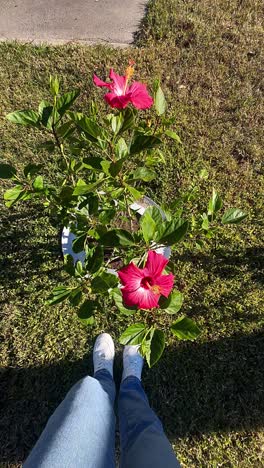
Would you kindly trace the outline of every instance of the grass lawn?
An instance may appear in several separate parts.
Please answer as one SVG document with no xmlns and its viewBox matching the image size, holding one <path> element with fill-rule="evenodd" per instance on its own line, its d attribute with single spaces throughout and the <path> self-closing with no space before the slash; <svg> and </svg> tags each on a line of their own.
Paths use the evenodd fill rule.
<svg viewBox="0 0 264 468">
<path fill-rule="evenodd" d="M 262 160 L 264 111 L 261 76 L 261 64 L 263 48 L 263 0 L 151 0 L 134 49 L 120 50 L 103 47 L 66 46 L 54 47 L 0 43 L 0 131 L 1 159 L 20 167 L 31 161 L 44 163 L 47 178 L 53 169 L 52 158 L 39 148 L 42 138 L 37 132 L 13 125 L 4 119 L 9 111 L 35 106 L 48 95 L 48 76 L 57 72 L 62 78 L 65 91 L 74 86 L 82 90 L 76 108 L 88 105 L 91 97 L 101 103 L 101 93 L 92 86 L 91 76 L 94 71 L 103 78 L 111 65 L 122 71 L 131 57 L 137 62 L 136 77 L 151 83 L 160 76 L 169 104 L 169 112 L 177 117 L 175 128 L 185 144 L 179 153 L 172 145 L 168 150 L 166 168 L 161 167 L 159 177 L 152 186 L 151 195 L 155 200 L 165 202 L 185 192 L 194 182 L 199 188 L 198 206 L 205 207 L 213 186 L 220 192 L 226 206 L 237 206 L 248 212 L 248 218 L 241 226 L 225 228 L 215 243 L 210 243 L 200 251 L 191 250 L 182 243 L 174 256 L 177 268 L 176 285 L 183 291 L 185 298 L 183 313 L 196 320 L 203 332 L 195 343 L 171 340 L 160 362 L 151 370 L 144 369 L 143 381 L 152 405 L 159 415 L 183 467 L 264 467 L 264 390 L 263 367 L 264 350 L 263 327 L 264 306 L 263 297 L 263 198 L 264 189 Z M 79 323 L 73 309 L 64 304 L 50 309 L 44 303 L 51 290 L 64 278 L 59 239 L 59 227 L 47 217 L 41 208 L 30 203 L 7 210 L 0 200 L 0 266 L 1 368 L 0 384 L 1 404 L 0 467 L 19 467 L 38 437 L 48 418 L 71 386 L 91 369 L 91 350 L 95 336 L 103 330 L 111 333 L 116 340 L 126 325 L 125 319 L 114 310 L 106 310 L 93 327 L 87 328 Z M 209 170 L 209 180 L 201 181 L 198 175 L 202 168 Z M 121 356 L 117 357 L 117 372 L 120 368 Z M 9 183 L 2 183 L 2 189 L 8 188 Z"/>
</svg>

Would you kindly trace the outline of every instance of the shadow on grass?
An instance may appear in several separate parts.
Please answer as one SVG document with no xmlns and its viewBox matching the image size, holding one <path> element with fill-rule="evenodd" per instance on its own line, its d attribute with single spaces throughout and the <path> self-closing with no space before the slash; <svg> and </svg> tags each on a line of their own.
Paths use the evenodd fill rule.
<svg viewBox="0 0 264 468">
<path fill-rule="evenodd" d="M 246 268 L 246 270 L 251 272 L 252 276 L 252 281 L 262 284 L 264 283 L 264 247 L 251 247 L 235 251 L 234 250 L 230 251 L 221 249 L 216 250 L 209 255 L 206 255 L 201 253 L 195 254 L 190 251 L 186 251 L 184 255 L 177 255 L 177 259 L 182 262 L 192 262 L 194 266 L 198 266 L 211 273 L 216 276 L 226 279 L 231 279 L 241 275 L 241 269 Z"/>
<path fill-rule="evenodd" d="M 146 390 L 151 396 L 152 403 L 162 420 L 168 435 L 172 437 L 184 436 L 189 434 L 236 430 L 253 430 L 264 426 L 264 390 L 262 366 L 264 355 L 264 336 L 259 334 L 251 335 L 241 335 L 201 344 L 197 343 L 183 343 L 165 352 L 164 357 L 153 371 L 147 374 L 145 381 Z"/>
<path fill-rule="evenodd" d="M 264 340 L 263 336 L 253 334 L 248 336 L 238 336 L 207 343 L 179 343 L 173 348 L 168 348 L 159 364 L 152 369 L 144 371 L 143 382 L 151 403 L 163 422 L 165 430 L 172 440 L 180 436 L 216 431 L 243 430 L 256 430 L 264 425 L 264 395 L 263 374 Z M 0 425 L 1 429 L 1 447 L 0 462 L 17 463 L 24 460 L 40 434 L 48 418 L 73 384 L 91 370 L 91 357 L 87 356 L 83 361 L 71 362 L 61 362 L 44 367 L 23 369 L 8 368 L 2 370 L 0 390 L 2 397 Z"/>
<path fill-rule="evenodd" d="M 58 228 L 53 228 L 50 223 L 48 217 L 43 214 L 43 209 L 39 206 L 20 206 L 18 211 L 15 210 L 11 212 L 6 209 L 1 213 L 0 226 L 0 242 L 1 246 L 0 259 L 0 274 L 2 287 L 6 290 L 14 288 L 16 281 L 23 280 L 30 282 L 32 277 L 43 274 L 42 266 L 45 266 L 45 275 L 52 273 L 53 278 L 59 277 L 59 272 L 55 265 L 56 260 L 62 258 L 60 247 L 60 232 Z"/>
</svg>

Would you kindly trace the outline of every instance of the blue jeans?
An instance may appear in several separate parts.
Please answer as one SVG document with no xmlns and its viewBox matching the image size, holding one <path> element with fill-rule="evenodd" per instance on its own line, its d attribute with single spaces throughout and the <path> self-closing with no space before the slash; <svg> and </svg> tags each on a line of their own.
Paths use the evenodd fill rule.
<svg viewBox="0 0 264 468">
<path fill-rule="evenodd" d="M 25 463 L 23 468 L 115 468 L 115 420 L 114 405 L 116 389 L 114 381 L 109 372 L 105 370 L 100 370 L 92 377 L 86 377 L 74 385 L 50 418 L 44 430 Z M 120 432 L 121 454 L 120 468 L 179 468 L 179 464 L 169 442 L 164 433 L 161 422 L 150 407 L 147 398 L 140 381 L 137 377 L 130 376 L 121 383 L 118 406 Z"/>
</svg>

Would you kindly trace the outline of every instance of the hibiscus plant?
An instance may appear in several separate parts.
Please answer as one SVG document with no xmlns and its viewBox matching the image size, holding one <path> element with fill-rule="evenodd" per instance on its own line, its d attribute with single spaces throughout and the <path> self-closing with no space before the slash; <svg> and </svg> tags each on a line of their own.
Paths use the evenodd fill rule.
<svg viewBox="0 0 264 468">
<path fill-rule="evenodd" d="M 93 325 L 98 312 L 103 311 L 106 298 L 110 299 L 115 306 L 114 311 L 126 316 L 130 323 L 119 338 L 122 344 L 138 344 L 150 367 L 160 359 L 165 346 L 165 330 L 180 339 L 193 340 L 200 334 L 199 328 L 191 319 L 181 315 L 175 319 L 183 304 L 183 295 L 174 285 L 173 263 L 169 259 L 169 254 L 186 235 L 190 234 L 197 247 L 204 235 L 206 239 L 212 237 L 220 224 L 234 224 L 243 220 L 246 214 L 239 209 L 228 209 L 221 217 L 222 202 L 215 189 L 204 212 L 190 220 L 183 218 L 182 211 L 176 202 L 161 208 L 157 204 L 146 205 L 141 216 L 132 206 L 136 203 L 145 203 L 144 192 L 147 184 L 156 177 L 155 167 L 166 163 L 163 151 L 169 139 L 176 146 L 182 145 L 180 138 L 171 128 L 173 120 L 166 117 L 166 101 L 158 80 L 154 83 L 153 98 L 149 94 L 145 84 L 131 81 L 134 69 L 131 62 L 124 76 L 120 76 L 111 69 L 109 79 L 106 83 L 94 75 L 93 81 L 96 86 L 108 88 L 104 98 L 111 111 L 100 112 L 93 101 L 87 114 L 71 109 L 79 95 L 78 89 L 62 94 L 58 77 L 50 77 L 51 101 L 42 100 L 37 111 L 31 110 L 16 111 L 8 114 L 7 119 L 16 124 L 32 127 L 46 135 L 48 139 L 41 146 L 52 155 L 53 173 L 47 175 L 44 165 L 31 162 L 21 171 L 6 163 L 0 164 L 0 178 L 10 179 L 16 184 L 3 193 L 7 207 L 28 199 L 38 199 L 52 216 L 56 215 L 57 222 L 75 235 L 72 244 L 73 255 L 64 254 L 64 267 L 69 276 L 69 283 L 55 287 L 47 303 L 51 305 L 67 300 L 76 308 L 79 319 L 86 325 Z M 162 313 L 167 315 L 166 328 L 162 319 Z"/>
</svg>

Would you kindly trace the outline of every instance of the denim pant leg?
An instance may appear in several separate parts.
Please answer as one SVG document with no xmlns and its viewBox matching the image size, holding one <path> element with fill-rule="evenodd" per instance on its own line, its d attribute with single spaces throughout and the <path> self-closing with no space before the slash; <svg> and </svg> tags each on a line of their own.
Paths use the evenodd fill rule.
<svg viewBox="0 0 264 468">
<path fill-rule="evenodd" d="M 104 369 L 96 373 L 94 378 L 88 376 L 76 383 L 69 392 L 50 418 L 44 430 L 25 463 L 23 468 L 115 468 L 115 417 L 113 408 L 115 397 L 115 384 L 109 372 Z"/>
<path fill-rule="evenodd" d="M 154 412 L 150 407 L 147 397 L 144 391 L 140 380 L 133 376 L 129 376 L 121 384 L 119 396 L 119 419 L 121 452 L 121 459 L 120 468 L 179 468 L 180 466 L 177 460 L 170 444 L 163 430 L 162 424 Z"/>
</svg>

